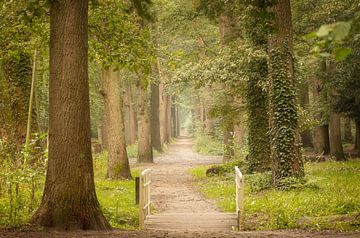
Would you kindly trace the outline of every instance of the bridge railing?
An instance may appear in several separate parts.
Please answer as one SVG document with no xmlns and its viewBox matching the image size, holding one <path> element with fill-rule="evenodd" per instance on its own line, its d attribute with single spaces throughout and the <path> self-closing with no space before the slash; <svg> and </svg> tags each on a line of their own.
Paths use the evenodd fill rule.
<svg viewBox="0 0 360 238">
<path fill-rule="evenodd" d="M 236 191 L 236 204 L 237 222 L 238 230 L 240 231 L 244 229 L 244 177 L 239 168 L 236 165 L 235 169 L 235 173 Z"/>
<path fill-rule="evenodd" d="M 145 220 L 148 215 L 150 215 L 151 209 L 150 211 L 151 206 L 150 193 L 151 175 L 151 171 L 150 169 L 146 169 L 141 173 L 140 177 L 140 181 L 139 188 L 140 186 L 139 197 L 139 224 L 141 229 L 143 229 L 145 225 Z"/>
</svg>

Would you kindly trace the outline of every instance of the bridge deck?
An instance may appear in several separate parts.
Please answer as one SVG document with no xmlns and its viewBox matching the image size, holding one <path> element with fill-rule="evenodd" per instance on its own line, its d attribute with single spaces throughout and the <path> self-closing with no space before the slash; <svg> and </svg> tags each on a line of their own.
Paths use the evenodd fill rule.
<svg viewBox="0 0 360 238">
<path fill-rule="evenodd" d="M 177 230 L 200 231 L 224 231 L 222 232 L 230 231 L 237 226 L 237 219 L 235 213 L 221 213 L 218 212 L 214 213 L 164 213 L 153 215 L 148 216 L 145 222 L 145 229 L 164 230 Z"/>
</svg>

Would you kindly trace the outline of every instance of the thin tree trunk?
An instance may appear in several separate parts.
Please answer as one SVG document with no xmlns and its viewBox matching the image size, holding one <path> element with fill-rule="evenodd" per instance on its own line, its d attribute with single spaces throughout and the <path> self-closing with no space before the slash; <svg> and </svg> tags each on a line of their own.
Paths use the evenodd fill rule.
<svg viewBox="0 0 360 238">
<path fill-rule="evenodd" d="M 330 109 L 329 131 L 330 135 L 330 153 L 332 157 L 333 157 L 338 161 L 340 161 L 345 160 L 345 156 L 343 150 L 341 135 L 340 116 L 341 115 L 337 113 L 333 111 L 335 110 Z M 336 92 L 332 90 L 330 95 L 330 99 L 332 103 L 336 98 Z"/>
<path fill-rule="evenodd" d="M 122 89 L 122 82 L 120 81 L 119 72 L 115 72 L 115 70 L 111 68 L 103 69 L 103 76 L 104 98 L 106 125 L 107 130 L 108 152 L 107 179 L 108 178 L 113 180 L 118 179 L 132 179 L 131 175 L 129 163 L 127 155 L 125 136 L 124 127 L 123 112 L 122 107 L 123 103 L 122 96 L 123 98 Z"/>
<path fill-rule="evenodd" d="M 126 90 L 124 90 L 124 115 L 125 129 L 125 133 L 126 143 L 129 144 L 134 144 L 136 141 L 136 137 L 137 133 L 136 126 L 137 122 L 133 104 L 132 95 L 132 88 L 130 83 L 129 82 L 126 86 Z"/>
<path fill-rule="evenodd" d="M 226 125 L 223 131 L 223 142 L 224 146 L 223 163 L 225 163 L 231 161 L 234 157 L 234 127 L 233 123 L 230 123 Z"/>
<path fill-rule="evenodd" d="M 104 113 L 101 120 L 101 126 L 100 124 L 101 130 L 100 128 L 101 132 L 101 146 L 102 150 L 108 150 L 109 146 L 108 148 L 108 137 L 107 133 L 108 134 L 106 119 L 106 114 Z"/>
<path fill-rule="evenodd" d="M 151 137 L 152 145 L 157 151 L 161 152 L 162 150 L 161 140 L 160 127 L 160 117 L 159 119 L 160 114 L 159 105 L 160 105 L 159 92 L 159 85 L 155 83 L 152 83 L 151 86 Z"/>
<path fill-rule="evenodd" d="M 314 152 L 318 154 L 322 154 L 327 155 L 330 153 L 330 147 L 329 140 L 328 125 L 317 125 L 314 130 Z M 314 103 L 316 109 L 320 109 L 320 104 L 323 103 L 323 97 L 322 92 L 323 88 L 321 80 L 317 78 L 316 78 L 314 79 L 313 80 L 313 105 Z M 323 117 L 322 112 L 319 111 L 315 112 L 314 117 L 317 121 L 321 122 Z M 322 65 L 322 67 L 325 71 L 325 66 Z M 324 64 L 324 62 L 321 63 Z"/>
<path fill-rule="evenodd" d="M 343 129 L 344 135 L 344 141 L 348 143 L 353 143 L 352 129 L 351 126 L 351 119 L 346 117 L 344 120 L 344 131 Z"/>
<path fill-rule="evenodd" d="M 159 107 L 160 107 L 159 112 L 160 130 L 161 142 L 162 146 L 165 142 L 166 144 L 166 133 L 167 135 L 166 128 L 166 98 L 164 85 L 161 83 L 160 82 L 159 89 L 159 96 L 160 100 Z"/>
<path fill-rule="evenodd" d="M 345 160 L 345 156 L 343 150 L 342 142 L 341 137 L 340 116 L 339 114 L 332 111 L 330 113 L 330 121 L 329 125 L 330 133 L 330 152 L 331 156 L 335 158 L 338 162 L 339 161 Z"/>
<path fill-rule="evenodd" d="M 64 1 L 52 1 L 50 7 L 50 73 L 49 96 L 49 148 L 48 163 L 44 193 L 40 207 L 33 217 L 33 221 L 45 226 L 61 230 L 71 230 L 92 229 L 101 230 L 111 228 L 101 211 L 95 192 L 91 146 L 89 93 L 88 76 L 88 30 L 87 26 L 88 10 L 88 1 L 80 1 L 62 0 Z"/>
<path fill-rule="evenodd" d="M 358 154 L 360 154 L 360 122 L 356 122 L 356 135 L 354 149 L 359 151 Z"/>
<path fill-rule="evenodd" d="M 309 105 L 309 86 L 307 82 L 303 82 L 300 88 L 300 104 L 305 110 L 308 109 Z M 313 147 L 313 140 L 311 130 L 307 129 L 301 133 L 301 138 L 302 146 L 307 147 Z"/>
<path fill-rule="evenodd" d="M 148 88 L 144 84 L 140 78 L 137 83 L 137 88 L 138 96 L 137 100 L 138 118 L 138 163 L 153 163 L 153 158 L 151 140 L 150 123 L 149 119 L 148 104 L 149 99 L 148 94 Z"/>
<path fill-rule="evenodd" d="M 166 112 L 167 118 L 167 134 L 168 132 L 167 137 L 167 142 L 170 142 L 172 137 L 172 129 L 171 124 L 172 126 L 171 113 L 172 97 L 170 96 L 168 96 L 167 103 L 167 108 Z"/>
<path fill-rule="evenodd" d="M 176 110 L 175 100 L 173 96 L 173 101 L 171 105 L 171 134 L 172 138 L 176 138 L 177 134 L 176 136 L 176 127 L 177 123 Z"/>
</svg>

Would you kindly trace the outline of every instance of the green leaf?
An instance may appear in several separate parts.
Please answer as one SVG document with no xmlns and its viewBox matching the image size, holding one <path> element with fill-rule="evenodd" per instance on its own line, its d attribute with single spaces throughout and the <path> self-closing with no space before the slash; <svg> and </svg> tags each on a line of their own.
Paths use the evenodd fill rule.
<svg viewBox="0 0 360 238">
<path fill-rule="evenodd" d="M 333 33 L 334 40 L 339 42 L 340 41 L 344 40 L 348 35 L 351 27 L 351 23 L 349 22 L 338 22 L 334 24 L 333 27 L 332 33 Z"/>
<path fill-rule="evenodd" d="M 336 48 L 335 50 L 334 48 L 333 54 L 335 58 L 337 61 L 341 61 L 345 59 L 352 51 L 352 49 L 350 48 Z"/>
<path fill-rule="evenodd" d="M 332 30 L 332 26 L 330 25 L 322 25 L 316 33 L 316 36 L 319 37 L 325 37 L 329 35 Z"/>
</svg>

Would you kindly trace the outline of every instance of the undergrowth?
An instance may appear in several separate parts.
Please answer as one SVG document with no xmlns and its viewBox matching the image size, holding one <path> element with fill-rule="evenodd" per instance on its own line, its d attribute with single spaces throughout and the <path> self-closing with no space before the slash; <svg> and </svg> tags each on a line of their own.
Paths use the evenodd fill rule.
<svg viewBox="0 0 360 238">
<path fill-rule="evenodd" d="M 287 229 L 302 228 L 313 229 L 360 230 L 360 161 L 355 160 L 347 162 L 339 162 L 309 163 L 305 165 L 306 177 L 304 181 L 288 181 L 293 187 L 289 186 L 287 190 L 272 189 L 270 185 L 271 177 L 271 173 L 245 175 L 245 228 L 249 230 Z M 206 177 L 206 170 L 210 167 L 200 167 L 191 170 L 190 172 L 197 180 L 202 192 L 208 197 L 216 200 L 220 208 L 226 212 L 235 212 L 235 190 L 234 173 L 226 173 L 219 176 Z"/>
<path fill-rule="evenodd" d="M 15 155 L 6 154 L 6 148 L 0 143 L 0 212 L 0 228 L 14 228 L 26 225 L 35 211 L 39 207 L 41 200 L 45 181 L 46 153 L 41 153 L 36 157 L 40 164 L 30 163 L 26 166 L 22 163 L 14 163 L 12 162 Z M 112 181 L 105 179 L 106 173 L 107 153 L 102 153 L 94 156 L 94 171 L 96 191 L 99 202 L 103 212 L 110 223 L 114 228 L 125 229 L 138 229 L 138 207 L 135 203 L 135 184 L 134 180 Z M 15 161 L 24 161 L 24 153 L 18 153 Z M 132 170 L 132 177 L 139 176 L 138 170 Z M 33 151 L 30 158 L 35 159 Z M 35 150 L 41 147 L 34 147 Z"/>
</svg>

